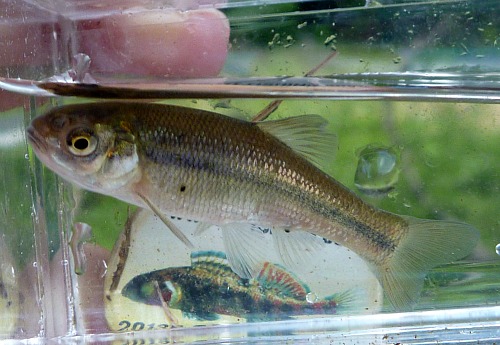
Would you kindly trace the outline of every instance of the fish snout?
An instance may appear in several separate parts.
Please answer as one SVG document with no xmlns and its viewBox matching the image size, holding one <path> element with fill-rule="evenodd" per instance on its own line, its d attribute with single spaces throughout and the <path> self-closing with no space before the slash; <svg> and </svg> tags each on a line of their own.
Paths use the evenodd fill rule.
<svg viewBox="0 0 500 345">
<path fill-rule="evenodd" d="M 33 145 L 38 145 L 38 141 L 39 141 L 36 134 L 36 129 L 31 125 L 30 124 L 26 130 L 28 142 Z"/>
<path fill-rule="evenodd" d="M 26 130 L 28 137 L 28 139 L 32 140 L 33 138 L 34 140 L 35 134 L 35 128 L 31 125 L 29 125 Z"/>
<path fill-rule="evenodd" d="M 32 124 L 28 126 L 26 130 L 27 138 L 28 143 L 34 148 L 36 152 L 45 152 L 46 148 L 47 148 L 47 144 L 42 134 L 41 134 Z"/>
</svg>

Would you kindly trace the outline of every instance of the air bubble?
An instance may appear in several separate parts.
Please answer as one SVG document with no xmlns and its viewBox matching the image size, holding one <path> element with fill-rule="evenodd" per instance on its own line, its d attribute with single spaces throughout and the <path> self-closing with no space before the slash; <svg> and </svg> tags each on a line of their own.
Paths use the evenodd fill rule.
<svg viewBox="0 0 500 345">
<path fill-rule="evenodd" d="M 306 297 L 306 301 L 311 304 L 316 303 L 318 301 L 318 297 L 314 292 L 310 292 L 308 293 L 307 293 Z"/>
<path fill-rule="evenodd" d="M 498 244 L 497 244 L 495 248 L 497 256 L 498 255 L 500 255 L 500 243 Z"/>
<path fill-rule="evenodd" d="M 360 151 L 358 162 L 354 180 L 356 187 L 362 192 L 370 196 L 383 197 L 392 191 L 399 178 L 399 158 L 395 149 L 382 146 L 369 145 Z"/>
</svg>

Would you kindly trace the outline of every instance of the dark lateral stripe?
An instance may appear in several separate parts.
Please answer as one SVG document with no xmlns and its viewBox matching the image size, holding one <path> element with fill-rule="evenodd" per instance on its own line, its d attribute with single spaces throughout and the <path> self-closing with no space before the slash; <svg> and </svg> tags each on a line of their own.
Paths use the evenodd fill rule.
<svg viewBox="0 0 500 345">
<path fill-rule="evenodd" d="M 234 165 L 240 167 L 237 169 L 230 169 L 228 163 L 232 158 L 223 152 L 212 152 L 208 153 L 192 152 L 193 148 L 187 148 L 181 153 L 168 152 L 160 147 L 152 145 L 147 145 L 144 151 L 147 158 L 158 165 L 170 165 L 179 168 L 211 173 L 217 176 L 230 177 L 240 180 L 251 180 L 258 183 L 258 177 L 252 171 L 244 159 Z"/>
<path fill-rule="evenodd" d="M 338 210 L 316 199 L 307 194 L 306 194 L 304 199 L 308 199 L 308 205 L 316 212 L 335 223 L 340 223 L 345 227 L 351 229 L 376 246 L 383 250 L 393 251 L 397 247 L 393 240 L 389 237 L 354 218 L 347 216 Z"/>
<path fill-rule="evenodd" d="M 145 151 L 147 157 L 154 162 L 161 165 L 172 165 L 181 168 L 196 170 L 206 172 L 226 178 L 232 178 L 243 181 L 245 180 L 270 188 L 276 189 L 284 193 L 289 193 L 319 214 L 335 223 L 340 223 L 345 227 L 351 229 L 363 237 L 369 242 L 382 250 L 391 251 L 395 250 L 396 246 L 393 240 L 389 237 L 354 218 L 348 217 L 330 205 L 319 200 L 309 193 L 297 186 L 280 182 L 275 179 L 267 179 L 262 176 L 260 177 L 250 171 L 246 163 L 242 161 L 239 170 L 234 170 L 226 168 L 226 164 L 222 164 L 223 160 L 227 162 L 230 158 L 223 154 L 217 156 L 216 152 L 203 155 L 190 152 L 179 154 L 164 151 L 149 144 Z"/>
</svg>

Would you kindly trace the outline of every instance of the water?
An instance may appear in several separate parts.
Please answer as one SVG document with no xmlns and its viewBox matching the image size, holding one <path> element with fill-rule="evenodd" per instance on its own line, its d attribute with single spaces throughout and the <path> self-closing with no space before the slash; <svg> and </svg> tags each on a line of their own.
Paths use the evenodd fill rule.
<svg viewBox="0 0 500 345">
<path fill-rule="evenodd" d="M 149 342 L 275 342 L 279 341 L 329 343 L 341 340 L 346 343 L 452 343 L 456 341 L 490 343 L 498 339 L 499 246 L 500 130 L 498 119 L 500 98 L 499 25 L 495 10 L 497 1 L 449 1 L 443 2 L 381 3 L 385 6 L 328 9 L 327 2 L 318 2 L 312 11 L 308 2 L 287 9 L 280 4 L 262 6 L 246 2 L 244 9 L 231 2 L 224 11 L 231 19 L 230 53 L 220 77 L 171 81 L 144 76 L 97 73 L 85 57 L 72 62 L 79 52 L 71 43 L 61 47 L 58 39 L 50 46 L 63 57 L 44 61 L 40 68 L 2 67 L 3 87 L 37 96 L 16 99 L 13 109 L 0 114 L 0 165 L 7 167 L 0 180 L 1 262 L 0 337 L 17 339 L 88 334 L 91 342 L 107 342 L 115 339 L 126 343 Z M 376 206 L 392 212 L 433 219 L 453 219 L 473 224 L 481 233 L 480 243 L 469 258 L 434 269 L 427 275 L 421 299 L 414 309 L 395 314 L 385 305 L 375 279 L 353 252 L 344 252 L 334 243 L 327 244 L 318 261 L 305 262 L 302 268 L 290 271 L 310 288 L 305 300 L 310 304 L 334 292 L 351 291 L 355 297 L 350 310 L 337 315 L 301 317 L 297 320 L 274 321 L 262 319 L 249 323 L 234 314 L 208 320 L 182 315 L 179 310 L 135 304 L 110 293 L 132 276 L 158 269 L 191 265 L 189 253 L 172 240 L 167 245 L 160 224 L 139 226 L 148 229 L 123 246 L 128 252 L 109 253 L 124 231 L 138 225 L 127 221 L 135 211 L 123 203 L 71 187 L 41 166 L 25 143 L 24 129 L 30 118 L 59 103 L 76 101 L 41 97 L 54 93 L 96 97 L 163 98 L 173 103 L 215 111 L 250 120 L 273 98 L 285 99 L 271 119 L 311 113 L 322 115 L 329 123 L 326 130 L 337 134 L 338 144 L 324 170 L 355 192 Z M 197 238 L 203 250 L 222 250 L 218 229 L 208 229 Z M 93 236 L 89 242 L 76 238 L 70 252 L 70 230 L 77 221 L 92 226 Z M 71 84 L 49 84 L 44 78 L 67 76 L 65 81 L 98 80 L 100 88 Z M 334 47 L 338 54 L 312 76 L 303 75 L 331 53 Z M 67 16 L 77 21 L 97 14 L 72 9 Z M 185 323 L 183 327 L 168 330 L 169 312 Z M 113 274 L 121 270 L 124 281 L 113 284 Z M 190 233 L 196 232 L 196 223 L 182 223 Z M 272 246 L 265 249 L 275 262 Z M 362 193 L 373 188 L 384 193 Z M 106 335 L 110 326 L 117 337 Z"/>
<path fill-rule="evenodd" d="M 443 310 L 441 324 L 449 322 L 456 326 L 462 322 L 454 319 L 448 320 L 450 308 L 468 316 L 476 311 L 478 325 L 485 325 L 485 320 L 495 318 L 498 290 L 498 256 L 495 250 L 498 240 L 495 230 L 499 225 L 495 206 L 498 202 L 498 180 L 496 176 L 498 146 L 491 144 L 500 141 L 500 131 L 496 125 L 497 105 L 462 103 L 432 103 L 364 101 L 339 102 L 333 107 L 329 101 L 309 100 L 290 100 L 283 102 L 273 117 L 311 112 L 323 114 L 329 122 L 328 130 L 337 133 L 339 149 L 332 153 L 332 161 L 326 163 L 327 172 L 355 191 L 356 168 L 361 151 L 375 144 L 400 148 L 399 174 L 390 194 L 376 198 L 365 196 L 369 202 L 392 212 L 428 218 L 456 219 L 475 225 L 481 232 L 481 242 L 472 256 L 463 262 L 433 270 L 428 276 L 422 297 L 416 309 L 423 311 L 435 310 L 430 314 L 411 312 L 405 314 L 410 323 L 420 320 L 435 327 L 436 310 Z M 129 213 L 128 206 L 110 199 L 75 189 L 64 183 L 63 188 L 75 195 L 76 209 L 59 204 L 61 208 L 74 213 L 74 221 L 90 224 L 95 235 L 95 244 L 111 250 L 124 226 Z M 173 257 L 166 243 L 179 247 L 175 239 L 161 240 L 158 234 L 143 234 L 131 248 L 140 248 L 136 258 L 128 259 L 125 266 L 139 274 L 171 266 L 188 266 L 189 260 L 176 264 L 170 261 Z M 314 323 L 314 333 L 326 335 L 333 329 L 358 339 L 362 331 L 370 328 L 391 327 L 391 313 L 384 312 L 388 324 L 367 324 L 367 318 L 354 315 L 368 306 L 366 302 L 340 318 L 336 317 Z M 359 266 L 348 270 L 330 271 L 338 278 L 322 281 L 332 260 L 321 260 L 321 271 L 302 272 L 299 277 L 311 287 L 312 294 L 318 295 L 318 286 L 326 288 L 323 294 L 351 289 L 339 287 L 340 282 L 353 280 L 352 272 L 358 272 Z M 127 304 L 122 310 L 131 316 L 117 320 L 117 331 L 131 331 L 143 325 L 159 329 L 164 325 L 164 312 L 160 309 L 152 313 L 149 309 L 139 318 L 130 318 L 143 308 Z M 266 101 L 230 100 L 228 111 L 238 110 L 238 116 L 250 118 Z M 91 273 L 87 270 L 80 278 L 80 294 L 84 294 L 83 285 L 94 295 L 103 290 L 101 272 Z M 286 333 L 294 333 L 294 337 L 307 337 L 311 325 L 304 321 L 294 325 L 288 321 Z M 200 239 L 207 249 L 214 249 L 216 228 L 204 233 Z M 188 101 L 180 102 L 213 110 L 219 101 Z M 11 165 L 30 163 L 21 151 L 17 156 L 4 156 Z M 80 306 L 83 315 L 95 315 L 100 309 L 88 301 Z M 100 252 L 87 252 L 87 268 L 101 262 Z M 233 318 L 224 318 L 214 321 L 196 321 L 209 327 L 213 324 L 241 322 Z M 59 188 L 55 185 L 45 183 L 46 205 Z M 283 334 L 282 325 L 269 324 L 269 334 Z M 350 322 L 357 324 L 355 331 L 347 327 L 343 320 L 348 315 Z M 175 332 L 171 335 L 189 341 L 188 333 Z M 24 250 L 21 259 L 28 261 L 34 250 Z M 70 271 L 79 269 L 78 250 Z M 5 186 L 15 186 L 12 177 L 4 176 Z M 49 251 L 57 251 L 57 243 L 47 243 Z M 255 333 L 249 325 L 243 333 L 248 335 Z M 50 220 L 51 228 L 57 230 L 57 220 Z M 168 234 L 157 221 L 161 236 Z M 366 283 L 356 284 L 365 294 Z M 114 303 L 107 306 L 120 316 Z M 230 336 L 236 336 L 237 329 L 228 329 Z M 12 189 L 4 194 L 10 197 L 14 196 Z M 208 328 L 207 332 L 215 332 L 220 328 Z M 29 194 L 22 201 L 29 205 Z M 115 272 L 112 263 L 108 272 Z M 90 301 L 85 294 L 82 300 Z M 197 227 L 193 222 L 190 229 Z M 154 320 L 145 319 L 146 315 Z M 22 127 L 22 120 L 17 126 Z"/>
</svg>

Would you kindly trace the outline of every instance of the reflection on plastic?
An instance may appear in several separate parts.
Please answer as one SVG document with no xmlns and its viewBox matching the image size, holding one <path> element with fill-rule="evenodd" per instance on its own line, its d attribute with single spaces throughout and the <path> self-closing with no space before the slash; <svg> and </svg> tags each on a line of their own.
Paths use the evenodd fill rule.
<svg viewBox="0 0 500 345">
<path fill-rule="evenodd" d="M 75 273 L 79 275 L 85 273 L 87 266 L 86 258 L 83 249 L 83 243 L 89 240 L 92 236 L 92 230 L 91 226 L 85 223 L 78 222 L 74 224 L 73 229 L 73 233 L 69 244 L 73 255 L 75 268 Z"/>
<path fill-rule="evenodd" d="M 45 80 L 47 82 L 72 83 L 80 83 L 93 84 L 97 83 L 95 79 L 89 74 L 89 71 L 91 63 L 91 59 L 87 54 L 80 53 L 73 56 L 72 63 L 72 68 L 65 72 L 61 74 L 50 77 Z"/>
<path fill-rule="evenodd" d="M 18 280 L 9 251 L 5 244 L 3 236 L 0 236 L 0 339 L 7 337 L 9 337 L 17 323 L 19 317 L 20 305 Z"/>
</svg>

